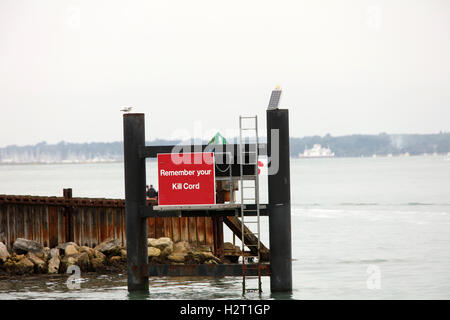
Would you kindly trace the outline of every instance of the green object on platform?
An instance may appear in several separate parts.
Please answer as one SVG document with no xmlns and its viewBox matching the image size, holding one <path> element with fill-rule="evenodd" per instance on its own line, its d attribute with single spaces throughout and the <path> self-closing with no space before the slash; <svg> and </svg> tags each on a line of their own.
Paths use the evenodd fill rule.
<svg viewBox="0 0 450 320">
<path fill-rule="evenodd" d="M 225 138 L 218 132 L 214 135 L 214 137 L 209 141 L 208 145 L 211 144 L 227 144 L 227 142 Z"/>
</svg>

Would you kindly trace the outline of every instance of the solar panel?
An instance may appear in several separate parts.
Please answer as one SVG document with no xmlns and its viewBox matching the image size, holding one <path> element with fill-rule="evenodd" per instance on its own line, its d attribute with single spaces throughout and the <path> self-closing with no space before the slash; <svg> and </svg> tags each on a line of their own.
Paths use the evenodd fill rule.
<svg viewBox="0 0 450 320">
<path fill-rule="evenodd" d="M 276 88 L 276 89 L 272 91 L 268 107 L 269 110 L 278 109 L 280 99 L 282 90 L 280 88 Z"/>
</svg>

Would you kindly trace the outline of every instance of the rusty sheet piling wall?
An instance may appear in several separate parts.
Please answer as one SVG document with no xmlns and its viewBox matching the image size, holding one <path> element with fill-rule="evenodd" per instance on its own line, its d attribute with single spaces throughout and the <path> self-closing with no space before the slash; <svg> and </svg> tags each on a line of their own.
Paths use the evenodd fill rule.
<svg viewBox="0 0 450 320">
<path fill-rule="evenodd" d="M 80 245 L 94 247 L 101 242 L 111 238 L 119 239 L 126 246 L 125 200 L 114 199 L 72 198 L 5 195 L 0 195 L 0 239 L 10 250 L 16 238 L 24 238 L 40 242 L 44 246 L 53 247 L 64 242 L 73 241 Z M 147 218 L 149 238 L 169 237 L 174 241 L 187 241 L 195 245 L 204 245 L 214 247 L 212 218 L 207 217 L 172 218 Z"/>
</svg>

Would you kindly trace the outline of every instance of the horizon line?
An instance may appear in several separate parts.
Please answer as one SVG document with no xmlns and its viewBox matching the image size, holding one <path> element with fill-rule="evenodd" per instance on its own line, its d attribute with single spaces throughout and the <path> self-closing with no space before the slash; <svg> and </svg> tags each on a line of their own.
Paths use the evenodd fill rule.
<svg viewBox="0 0 450 320">
<path fill-rule="evenodd" d="M 339 135 L 333 135 L 329 133 L 322 135 L 306 135 L 301 137 L 295 136 L 288 137 L 291 139 L 300 139 L 316 137 L 324 138 L 328 136 L 334 138 L 352 136 L 376 136 L 387 135 L 391 136 L 400 135 L 423 135 L 421 136 L 431 135 L 450 134 L 450 131 L 444 131 L 440 131 L 435 133 L 391 133 L 381 132 L 377 134 L 372 134 L 358 133 Z M 123 143 L 123 140 L 105 141 L 91 141 L 77 142 L 61 140 L 55 143 L 49 143 L 44 140 L 43 141 L 37 142 L 33 144 L 31 143 L 19 145 L 17 144 L 11 144 L 0 146 L 0 149 L 10 147 L 20 147 L 35 146 L 39 144 L 53 145 L 57 145 L 62 143 L 69 144 L 83 144 L 106 143 Z M 167 141 L 176 141 L 185 142 L 191 140 L 196 140 L 199 138 L 191 137 L 183 139 L 166 139 L 157 137 L 151 140 L 147 140 L 144 142 Z M 239 139 L 239 136 L 234 136 L 232 137 L 225 137 L 225 139 Z M 261 139 L 267 140 L 266 135 L 258 137 Z M 204 139 L 202 138 L 202 142 L 206 141 L 209 139 Z"/>
</svg>

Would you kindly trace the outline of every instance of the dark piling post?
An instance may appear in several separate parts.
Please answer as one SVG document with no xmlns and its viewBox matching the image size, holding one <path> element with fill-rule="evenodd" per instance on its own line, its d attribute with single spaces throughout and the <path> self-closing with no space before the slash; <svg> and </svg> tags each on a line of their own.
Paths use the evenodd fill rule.
<svg viewBox="0 0 450 320">
<path fill-rule="evenodd" d="M 68 204 L 66 204 L 64 208 L 65 227 L 66 235 L 65 233 L 66 242 L 72 242 L 74 241 L 73 228 L 73 209 L 72 205 Z M 64 188 L 63 191 L 63 196 L 65 200 L 70 201 L 72 198 L 72 188 Z"/>
<path fill-rule="evenodd" d="M 140 291 L 144 291 L 148 292 L 149 287 L 147 269 L 148 260 L 147 243 L 147 239 L 148 233 L 146 219 L 140 217 L 140 207 L 146 204 L 145 190 L 146 184 L 146 175 L 145 158 L 141 158 L 139 154 L 139 149 L 145 145 L 145 125 L 144 114 L 132 113 L 127 113 L 123 115 L 124 140 L 124 158 L 125 180 L 125 203 L 126 225 L 127 264 L 128 284 L 128 291 L 133 292 Z"/>
<path fill-rule="evenodd" d="M 275 109 L 273 110 L 267 110 L 267 142 L 269 165 L 268 187 L 269 207 L 269 228 L 271 279 L 271 292 L 292 292 L 292 259 L 291 236 L 291 211 L 290 188 L 290 165 L 289 142 L 289 114 L 287 109 Z M 276 132 L 272 132 L 273 129 L 278 130 L 278 140 Z"/>
<path fill-rule="evenodd" d="M 63 191 L 63 197 L 68 200 L 72 198 L 72 188 L 64 188 Z"/>
</svg>

